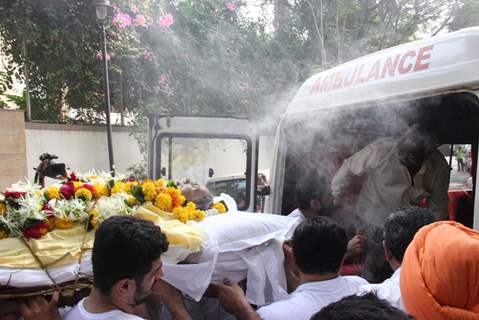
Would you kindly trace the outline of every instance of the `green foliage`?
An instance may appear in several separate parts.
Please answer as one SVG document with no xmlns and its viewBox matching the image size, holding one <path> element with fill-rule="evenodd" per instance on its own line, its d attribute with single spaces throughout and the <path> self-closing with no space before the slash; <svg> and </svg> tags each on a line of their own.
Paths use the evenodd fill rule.
<svg viewBox="0 0 479 320">
<path fill-rule="evenodd" d="M 265 6 L 273 4 L 275 8 L 274 31 L 269 21 L 254 22 L 243 15 L 241 10 L 229 10 L 227 0 L 113 0 L 115 10 L 106 25 L 110 58 L 110 80 L 113 110 L 128 112 L 137 124 L 142 124 L 141 116 L 150 113 L 193 115 L 236 116 L 259 118 L 285 106 L 288 98 L 287 89 L 296 87 L 312 73 L 361 55 L 410 40 L 432 23 L 441 20 L 443 13 L 453 9 L 451 3 L 462 2 L 448 27 L 453 29 L 472 24 L 477 13 L 477 0 L 271 0 L 263 2 Z M 104 105 L 102 85 L 102 64 L 97 55 L 100 49 L 99 30 L 88 0 L 0 0 L 0 34 L 2 38 L 2 50 L 10 60 L 6 72 L 0 76 L 0 94 L 11 85 L 12 76 L 22 77 L 26 63 L 29 71 L 33 118 L 57 122 L 102 122 L 104 118 Z M 157 21 L 169 13 L 175 20 L 171 26 L 161 26 Z M 128 15 L 130 21 L 123 26 L 118 19 L 118 14 Z M 242 3 L 231 1 L 240 7 Z"/>
<path fill-rule="evenodd" d="M 479 1 L 475 0 L 463 0 L 463 3 L 455 10 L 453 12 L 451 20 L 448 24 L 449 30 L 453 31 L 458 30 L 462 28 L 474 26 L 479 25 Z"/>
</svg>

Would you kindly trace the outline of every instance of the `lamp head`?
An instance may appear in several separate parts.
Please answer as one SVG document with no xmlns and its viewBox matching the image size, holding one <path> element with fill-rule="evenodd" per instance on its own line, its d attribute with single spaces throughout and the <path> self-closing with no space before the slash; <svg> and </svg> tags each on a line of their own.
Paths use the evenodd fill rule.
<svg viewBox="0 0 479 320">
<path fill-rule="evenodd" d="M 100 21 L 101 21 L 105 20 L 108 15 L 110 8 L 111 10 L 111 5 L 109 0 L 93 0 L 92 5 L 92 6 L 95 10 L 96 18 Z"/>
</svg>

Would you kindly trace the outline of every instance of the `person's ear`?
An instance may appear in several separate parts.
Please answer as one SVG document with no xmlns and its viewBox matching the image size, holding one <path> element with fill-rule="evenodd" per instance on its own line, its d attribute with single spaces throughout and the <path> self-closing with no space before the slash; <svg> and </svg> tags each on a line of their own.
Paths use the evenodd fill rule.
<svg viewBox="0 0 479 320">
<path fill-rule="evenodd" d="M 114 293 L 117 297 L 121 298 L 122 297 L 127 297 L 131 296 L 131 294 L 135 292 L 136 289 L 136 285 L 134 280 L 125 278 L 126 279 L 122 279 L 115 283 L 115 284 L 112 289 L 112 293 Z"/>
<path fill-rule="evenodd" d="M 321 204 L 319 200 L 315 199 L 311 199 L 313 200 L 310 200 L 310 206 L 311 210 L 315 212 L 315 213 L 319 213 L 321 208 Z"/>
</svg>

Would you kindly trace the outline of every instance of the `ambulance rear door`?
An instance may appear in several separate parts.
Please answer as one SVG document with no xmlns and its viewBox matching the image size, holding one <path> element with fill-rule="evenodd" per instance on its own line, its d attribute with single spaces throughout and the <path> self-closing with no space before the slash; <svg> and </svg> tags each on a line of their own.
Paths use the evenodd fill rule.
<svg viewBox="0 0 479 320">
<path fill-rule="evenodd" d="M 235 199 L 239 210 L 246 211 L 254 211 L 255 205 L 255 189 L 257 177 L 258 141 L 257 131 L 254 124 L 246 119 L 202 117 L 165 116 L 154 115 L 149 117 L 148 140 L 148 174 L 150 178 L 156 179 L 160 178 L 178 181 L 187 179 L 207 186 L 213 194 L 227 193 Z"/>
</svg>

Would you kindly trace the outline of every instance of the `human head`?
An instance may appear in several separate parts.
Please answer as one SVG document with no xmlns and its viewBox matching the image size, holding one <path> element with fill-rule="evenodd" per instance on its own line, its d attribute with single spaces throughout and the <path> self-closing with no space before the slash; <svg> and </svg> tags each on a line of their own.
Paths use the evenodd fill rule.
<svg viewBox="0 0 479 320">
<path fill-rule="evenodd" d="M 321 210 L 324 212 L 329 209 L 332 204 L 332 199 L 330 195 L 330 187 L 326 177 L 315 175 L 310 176 L 306 176 L 300 179 L 297 184 L 295 190 L 295 196 L 299 209 L 304 212 L 311 211 L 315 215 L 319 214 Z"/>
<path fill-rule="evenodd" d="M 257 184 L 262 186 L 267 185 L 267 179 L 265 174 L 263 173 L 258 173 Z"/>
<path fill-rule="evenodd" d="M 398 155 L 401 163 L 408 168 L 416 168 L 421 166 L 423 162 L 433 151 L 437 144 L 437 139 L 428 131 L 418 126 L 414 126 L 410 128 L 398 142 Z"/>
<path fill-rule="evenodd" d="M 384 246 L 386 258 L 389 262 L 393 259 L 399 264 L 403 261 L 404 254 L 409 244 L 413 239 L 417 231 L 424 226 L 435 222 L 435 218 L 432 212 L 428 209 L 415 206 L 409 206 L 398 209 L 389 216 L 384 226 L 383 237 L 384 235 Z"/>
<path fill-rule="evenodd" d="M 348 241 L 345 230 L 338 224 L 329 218 L 321 216 L 316 216 L 305 220 L 299 224 L 294 233 L 292 241 L 293 253 L 296 263 L 300 271 L 305 274 L 310 274 L 319 275 L 333 273 L 337 273 L 341 266 L 346 250 Z"/>
<path fill-rule="evenodd" d="M 346 297 L 323 308 L 310 319 L 313 320 L 361 320 L 365 319 L 372 320 L 407 320 L 414 319 L 400 310 L 392 306 L 387 302 L 378 298 L 375 294 L 371 293 L 363 295 L 354 295 Z"/>
<path fill-rule="evenodd" d="M 96 231 L 92 255 L 94 286 L 105 296 L 116 299 L 121 299 L 125 304 L 134 305 L 143 302 L 150 294 L 155 281 L 163 276 L 162 265 L 160 257 L 168 248 L 168 242 L 165 235 L 161 231 L 159 227 L 155 226 L 152 222 L 129 216 L 114 216 L 103 222 Z"/>
<path fill-rule="evenodd" d="M 401 266 L 400 279 L 400 290 L 404 305 L 408 313 L 419 319 L 439 319 L 443 320 L 466 319 L 477 319 L 479 311 L 479 253 L 479 232 L 452 221 L 440 221 L 425 226 L 418 231 L 407 249 Z"/>
<path fill-rule="evenodd" d="M 184 184 L 181 188 L 181 192 L 185 197 L 187 201 L 195 203 L 197 207 L 201 210 L 208 210 L 213 203 L 213 197 L 210 191 L 204 186 L 197 183 L 189 182 Z"/>
</svg>

